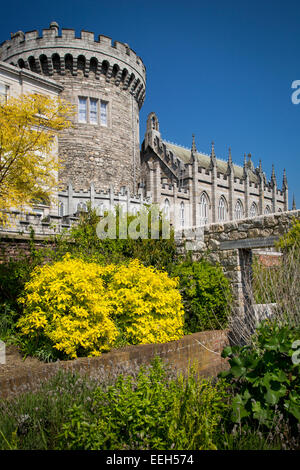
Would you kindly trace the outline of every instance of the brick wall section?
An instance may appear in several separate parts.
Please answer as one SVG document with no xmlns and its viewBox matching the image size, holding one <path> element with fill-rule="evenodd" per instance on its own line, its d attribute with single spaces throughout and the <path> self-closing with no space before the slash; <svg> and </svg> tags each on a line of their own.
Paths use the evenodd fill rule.
<svg viewBox="0 0 300 470">
<path fill-rule="evenodd" d="M 83 374 L 93 375 L 97 370 L 102 369 L 107 373 L 118 370 L 122 371 L 122 366 L 127 366 L 131 363 L 135 365 L 148 365 L 154 357 L 158 355 L 178 372 L 186 373 L 190 365 L 195 364 L 196 370 L 201 377 L 214 377 L 222 370 L 228 368 L 228 362 L 220 356 L 221 351 L 228 344 L 227 331 L 216 330 L 196 333 L 184 337 L 180 340 L 161 344 L 153 344 L 130 346 L 107 353 L 99 357 L 87 358 L 81 358 L 74 360 L 45 364 L 41 363 L 40 367 L 35 367 L 34 371 L 27 367 L 17 368 L 8 375 L 1 372 L 5 366 L 0 366 L 0 397 L 5 398 L 30 390 L 36 389 L 38 383 L 48 379 L 60 370 L 74 371 Z"/>
<path fill-rule="evenodd" d="M 30 256 L 30 246 L 29 242 L 30 238 L 28 234 L 24 235 L 20 235 L 16 234 L 10 236 L 6 235 L 1 236 L 0 232 L 0 263 L 7 262 L 11 260 L 15 261 L 23 259 L 25 255 L 26 256 Z M 51 246 L 45 240 L 45 236 L 40 239 L 35 238 L 35 249 L 39 250 L 40 249 Z"/>
<path fill-rule="evenodd" d="M 280 265 L 282 261 L 282 257 L 278 255 L 277 256 L 273 255 L 264 254 L 260 254 L 258 257 L 258 262 L 263 266 L 267 267 L 280 266 Z"/>
</svg>

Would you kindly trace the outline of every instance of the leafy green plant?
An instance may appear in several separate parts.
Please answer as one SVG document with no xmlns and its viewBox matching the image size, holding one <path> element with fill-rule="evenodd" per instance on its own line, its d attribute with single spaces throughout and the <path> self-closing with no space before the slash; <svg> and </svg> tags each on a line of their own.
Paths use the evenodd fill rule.
<svg viewBox="0 0 300 470">
<path fill-rule="evenodd" d="M 170 238 L 166 239 L 162 238 L 162 213 L 159 217 L 159 239 L 151 239 L 151 219 L 150 206 L 148 213 L 148 227 L 147 238 L 130 239 L 130 237 L 125 239 L 119 238 L 119 231 L 120 209 L 116 207 L 115 217 L 116 225 L 116 238 L 112 239 L 108 238 L 104 239 L 99 238 L 96 231 L 97 225 L 101 220 L 101 216 L 98 215 L 96 209 L 92 209 L 89 203 L 86 211 L 81 213 L 77 224 L 72 227 L 70 232 L 64 232 L 55 236 L 51 240 L 55 250 L 53 253 L 55 260 L 59 260 L 64 256 L 66 252 L 70 252 L 74 256 L 79 257 L 85 260 L 92 260 L 101 264 L 116 263 L 125 263 L 132 259 L 138 259 L 146 266 L 153 266 L 159 269 L 163 268 L 169 271 L 170 267 L 176 258 L 176 248 L 173 229 L 170 232 Z M 128 230 L 129 224 L 136 219 L 135 215 L 127 214 L 126 221 Z"/>
<path fill-rule="evenodd" d="M 276 247 L 286 252 L 292 249 L 297 249 L 299 254 L 300 244 L 300 220 L 295 218 L 293 218 L 292 225 L 289 231 L 283 236 L 280 239 L 276 244 Z"/>
<path fill-rule="evenodd" d="M 17 335 L 18 336 L 15 325 L 16 325 L 16 321 L 19 315 L 16 311 L 12 309 L 11 305 L 8 303 L 2 303 L 0 306 L 0 339 L 6 343 L 18 343 Z"/>
<path fill-rule="evenodd" d="M 179 276 L 180 282 L 180 290 L 183 300 L 185 312 L 185 333 L 187 334 L 207 330 L 226 328 L 228 317 L 228 304 L 230 297 L 230 284 L 228 280 L 225 276 L 220 266 L 215 266 L 203 259 L 198 262 L 193 262 L 187 261 L 173 266 L 172 275 Z"/>
<path fill-rule="evenodd" d="M 69 416 L 63 426 L 63 431 L 60 436 L 59 449 L 89 449 L 93 450 L 132 449 L 216 449 L 214 441 L 224 410 L 228 406 L 224 382 L 220 381 L 214 385 L 208 380 L 198 381 L 192 372 L 187 378 L 181 377 L 168 381 L 163 363 L 157 357 L 150 368 L 141 368 L 136 379 L 120 376 L 115 384 L 105 389 L 97 387 L 90 410 L 86 410 L 83 406 L 77 405 L 72 407 L 69 411 Z"/>
<path fill-rule="evenodd" d="M 300 329 L 264 321 L 258 328 L 251 344 L 241 347 L 240 346 L 226 347 L 221 356 L 229 358 L 230 370 L 221 373 L 219 376 L 230 380 L 233 388 L 234 397 L 232 403 L 232 421 L 237 422 L 254 420 L 269 428 L 273 425 L 275 417 L 281 414 L 294 428 L 300 420 L 300 365 L 291 359 L 295 351 L 292 347 L 300 337 Z"/>
</svg>

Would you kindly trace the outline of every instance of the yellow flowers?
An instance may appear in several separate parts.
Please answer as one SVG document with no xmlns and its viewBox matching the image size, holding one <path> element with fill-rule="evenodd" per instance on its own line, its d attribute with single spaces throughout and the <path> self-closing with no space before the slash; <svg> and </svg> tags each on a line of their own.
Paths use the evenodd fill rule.
<svg viewBox="0 0 300 470">
<path fill-rule="evenodd" d="M 178 339 L 183 335 L 183 308 L 179 291 L 177 290 L 178 280 L 169 278 L 166 272 L 159 272 L 151 267 L 145 267 L 137 260 L 131 261 L 128 266 L 122 265 L 101 266 L 96 263 L 88 263 L 78 259 L 71 259 L 70 255 L 66 255 L 64 259 L 54 264 L 37 268 L 33 273 L 30 281 L 26 284 L 24 295 L 20 301 L 24 304 L 24 316 L 17 322 L 23 334 L 33 339 L 42 337 L 50 341 L 54 348 L 69 357 L 75 358 L 79 353 L 90 356 L 99 355 L 102 351 L 109 350 L 120 337 L 130 344 L 167 342 Z"/>
</svg>

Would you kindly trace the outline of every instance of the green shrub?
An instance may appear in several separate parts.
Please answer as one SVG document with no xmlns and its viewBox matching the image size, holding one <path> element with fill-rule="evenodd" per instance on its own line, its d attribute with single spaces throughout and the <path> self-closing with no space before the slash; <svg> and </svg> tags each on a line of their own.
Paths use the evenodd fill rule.
<svg viewBox="0 0 300 470">
<path fill-rule="evenodd" d="M 179 277 L 180 281 L 180 290 L 183 300 L 185 312 L 185 330 L 186 334 L 207 330 L 220 329 L 225 328 L 227 324 L 229 312 L 228 304 L 230 297 L 230 285 L 229 281 L 225 276 L 220 266 L 214 266 L 204 259 L 197 262 L 184 262 L 173 267 L 172 274 Z"/>
<path fill-rule="evenodd" d="M 162 215 L 160 215 L 159 228 L 159 239 L 151 239 L 151 215 L 149 211 L 148 216 L 148 238 L 135 240 L 130 238 L 124 239 L 119 238 L 119 210 L 117 206 L 115 215 L 117 231 L 115 239 L 102 239 L 98 238 L 96 230 L 97 225 L 101 219 L 96 210 L 89 205 L 87 211 L 80 214 L 78 225 L 72 227 L 70 233 L 65 232 L 61 234 L 56 235 L 52 240 L 55 246 L 55 260 L 59 260 L 64 256 L 66 252 L 70 252 L 73 256 L 80 257 L 85 260 L 92 260 L 101 264 L 116 263 L 122 263 L 127 262 L 131 259 L 138 259 L 146 266 L 153 266 L 159 269 L 165 269 L 169 271 L 170 267 L 176 258 L 176 248 L 173 229 L 170 232 L 170 239 L 162 239 Z M 127 214 L 127 227 L 137 216 Z"/>
<path fill-rule="evenodd" d="M 0 339 L 7 344 L 18 343 L 18 333 L 16 330 L 16 323 L 19 316 L 18 312 L 12 309 L 11 303 L 0 303 Z"/>
<path fill-rule="evenodd" d="M 161 360 L 156 359 L 150 368 L 141 369 L 136 380 L 131 377 L 120 376 L 115 384 L 106 389 L 98 388 L 95 392 L 91 409 L 87 410 L 82 405 L 75 405 L 69 411 L 69 416 L 63 426 L 63 432 L 60 437 L 59 448 L 64 449 L 88 449 L 92 450 L 135 449 L 183 450 L 198 449 L 216 449 L 214 441 L 226 404 L 227 395 L 222 380 L 213 385 L 209 380 L 198 381 L 192 373 L 186 380 L 182 376 L 174 380 L 167 380 L 166 371 Z"/>
<path fill-rule="evenodd" d="M 285 252 L 297 249 L 299 254 L 300 244 L 300 220 L 295 218 L 293 218 L 292 226 L 288 232 L 280 238 L 280 240 L 276 243 L 276 247 L 284 251 Z"/>
<path fill-rule="evenodd" d="M 296 430 L 296 424 L 300 422 L 300 364 L 295 361 L 295 348 L 299 349 L 300 329 L 265 321 L 259 326 L 251 345 L 226 347 L 221 356 L 229 358 L 230 370 L 220 374 L 220 376 L 230 380 L 233 388 L 234 397 L 232 404 L 232 421 L 237 422 L 259 423 L 267 428 L 271 427 L 278 416 L 282 415 L 283 419 L 289 423 L 292 428 Z"/>
</svg>

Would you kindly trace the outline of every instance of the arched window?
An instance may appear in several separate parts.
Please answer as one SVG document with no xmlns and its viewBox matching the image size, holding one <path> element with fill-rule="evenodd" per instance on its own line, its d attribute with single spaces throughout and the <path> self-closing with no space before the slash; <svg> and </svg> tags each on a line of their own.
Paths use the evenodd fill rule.
<svg viewBox="0 0 300 470">
<path fill-rule="evenodd" d="M 258 211 L 257 212 L 257 207 L 256 203 L 253 202 L 250 208 L 250 217 L 255 217 L 257 215 Z"/>
<path fill-rule="evenodd" d="M 42 54 L 39 58 L 42 71 L 43 74 L 45 75 L 49 75 L 48 62 L 48 60 L 45 54 Z"/>
<path fill-rule="evenodd" d="M 98 214 L 98 215 L 102 217 L 104 214 L 104 205 L 102 201 L 98 206 L 97 210 Z"/>
<path fill-rule="evenodd" d="M 52 60 L 53 68 L 55 72 L 60 73 L 61 68 L 60 61 L 60 56 L 56 53 L 52 55 Z"/>
<path fill-rule="evenodd" d="M 79 202 L 77 206 L 77 212 L 78 212 L 82 211 L 87 212 L 87 206 L 85 202 Z"/>
<path fill-rule="evenodd" d="M 170 203 L 168 199 L 165 199 L 164 206 L 164 214 L 166 219 L 169 219 L 170 217 Z"/>
<path fill-rule="evenodd" d="M 218 220 L 221 221 L 225 221 L 227 218 L 227 204 L 226 200 L 222 195 L 219 201 L 218 208 Z"/>
<path fill-rule="evenodd" d="M 64 213 L 64 206 L 63 202 L 60 202 L 59 204 L 58 211 L 58 215 L 62 217 L 63 217 Z"/>
<path fill-rule="evenodd" d="M 83 73 L 85 70 L 86 60 L 84 56 L 83 55 L 79 55 L 81 56 L 78 56 L 77 63 L 77 69 L 82 71 Z"/>
<path fill-rule="evenodd" d="M 121 77 L 121 81 L 124 82 L 128 73 L 127 69 L 123 69 Z"/>
<path fill-rule="evenodd" d="M 98 60 L 94 57 L 92 57 L 90 61 L 90 71 L 96 74 L 98 65 Z"/>
<path fill-rule="evenodd" d="M 264 214 L 270 214 L 271 212 L 270 206 L 268 205 L 265 207 Z"/>
<path fill-rule="evenodd" d="M 200 225 L 206 225 L 208 222 L 208 214 L 209 202 L 206 193 L 202 193 L 201 197 L 200 198 Z"/>
<path fill-rule="evenodd" d="M 73 71 L 73 56 L 70 54 L 66 54 L 65 57 L 65 69 L 70 71 L 71 74 Z"/>
<path fill-rule="evenodd" d="M 184 227 L 185 221 L 185 209 L 183 200 L 180 204 L 180 226 L 183 227 Z"/>
<path fill-rule="evenodd" d="M 31 71 L 36 72 L 37 72 L 37 68 L 35 58 L 32 56 L 31 55 L 28 59 L 29 67 Z"/>
<path fill-rule="evenodd" d="M 239 199 L 236 203 L 235 208 L 235 219 L 237 219 L 238 220 L 243 218 L 243 206 L 240 200 Z"/>
<path fill-rule="evenodd" d="M 109 67 L 109 65 L 108 61 L 104 60 L 101 65 L 101 70 L 104 75 L 106 75 Z"/>
<path fill-rule="evenodd" d="M 19 59 L 18 62 L 19 69 L 20 68 L 25 68 L 25 63 L 23 59 Z"/>
</svg>

